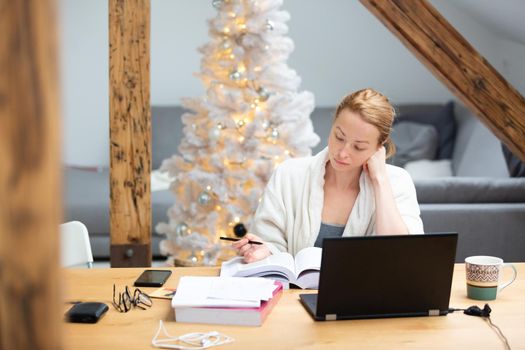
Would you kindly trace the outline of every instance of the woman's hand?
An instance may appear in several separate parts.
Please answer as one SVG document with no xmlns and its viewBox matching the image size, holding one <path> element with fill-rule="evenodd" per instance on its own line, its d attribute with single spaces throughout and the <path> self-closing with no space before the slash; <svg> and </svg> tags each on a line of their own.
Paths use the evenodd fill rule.
<svg viewBox="0 0 525 350">
<path fill-rule="evenodd" d="M 364 169 L 368 174 L 371 180 L 374 182 L 382 180 L 386 178 L 386 150 L 384 146 L 380 146 L 378 150 L 372 155 L 364 165 Z"/>
<path fill-rule="evenodd" d="M 261 238 L 255 235 L 248 233 L 243 238 L 236 242 L 231 245 L 237 250 L 239 255 L 244 257 L 244 262 L 249 263 L 261 260 L 271 255 L 269 248 L 264 244 L 261 245 L 248 243 L 251 241 L 255 241 L 262 242 Z"/>
</svg>

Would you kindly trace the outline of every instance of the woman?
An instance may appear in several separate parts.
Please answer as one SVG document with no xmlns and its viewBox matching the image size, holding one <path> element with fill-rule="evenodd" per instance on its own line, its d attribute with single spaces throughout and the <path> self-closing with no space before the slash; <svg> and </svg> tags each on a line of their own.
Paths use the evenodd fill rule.
<svg viewBox="0 0 525 350">
<path fill-rule="evenodd" d="M 260 260 L 278 251 L 287 251 L 293 255 L 305 247 L 322 245 L 322 238 L 330 236 L 359 236 L 364 235 L 415 234 L 424 233 L 414 185 L 410 176 L 404 169 L 386 164 L 386 159 L 395 153 L 395 147 L 390 138 L 390 134 L 395 113 L 393 107 L 385 96 L 372 89 L 364 89 L 346 96 L 338 105 L 328 140 L 328 147 L 313 157 L 296 158 L 285 161 L 276 169 L 268 183 L 248 235 L 233 244 L 247 263 Z M 250 244 L 248 240 L 265 242 L 263 245 Z"/>
</svg>

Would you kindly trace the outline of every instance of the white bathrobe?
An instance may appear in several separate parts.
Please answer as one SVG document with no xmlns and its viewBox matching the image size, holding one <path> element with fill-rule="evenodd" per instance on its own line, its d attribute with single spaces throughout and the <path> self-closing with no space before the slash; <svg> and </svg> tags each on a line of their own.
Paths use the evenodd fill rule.
<svg viewBox="0 0 525 350">
<path fill-rule="evenodd" d="M 324 199 L 324 184 L 325 166 L 328 161 L 328 149 L 326 148 L 314 156 L 287 160 L 277 167 L 268 183 L 249 232 L 259 236 L 266 242 L 273 253 L 280 251 L 287 251 L 293 255 L 302 249 L 314 245 L 320 229 L 322 211 Z M 404 169 L 387 164 L 387 172 L 389 176 L 396 204 L 410 234 L 419 234 L 424 232 L 414 185 L 410 176 Z M 370 178 L 363 170 L 359 180 L 360 191 L 351 212 L 342 237 L 349 236 L 375 235 L 375 202 L 374 191 Z"/>
</svg>

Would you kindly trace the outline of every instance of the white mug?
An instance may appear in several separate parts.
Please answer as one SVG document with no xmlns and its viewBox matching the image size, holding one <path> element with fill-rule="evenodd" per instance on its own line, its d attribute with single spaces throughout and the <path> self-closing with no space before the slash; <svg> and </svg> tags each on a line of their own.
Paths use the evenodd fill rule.
<svg viewBox="0 0 525 350">
<path fill-rule="evenodd" d="M 467 290 L 467 294 L 468 298 L 480 300 L 494 300 L 499 292 L 516 280 L 517 272 L 513 264 L 505 263 L 501 258 L 490 256 L 472 256 L 466 258 L 465 262 Z M 513 269 L 513 276 L 507 281 L 501 283 L 502 269 L 507 267 Z"/>
</svg>

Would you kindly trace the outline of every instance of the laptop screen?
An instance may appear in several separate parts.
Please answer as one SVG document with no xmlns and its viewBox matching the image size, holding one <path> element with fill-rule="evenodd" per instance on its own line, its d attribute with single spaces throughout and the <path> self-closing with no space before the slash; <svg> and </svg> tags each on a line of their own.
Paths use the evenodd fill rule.
<svg viewBox="0 0 525 350">
<path fill-rule="evenodd" d="M 392 236 L 378 236 L 331 238 L 324 239 L 319 288 L 317 299 L 317 316 L 334 315 L 338 318 L 361 318 L 427 315 L 437 311 L 442 313 L 448 311 L 453 271 L 455 259 L 457 239 L 457 233 Z"/>
</svg>

